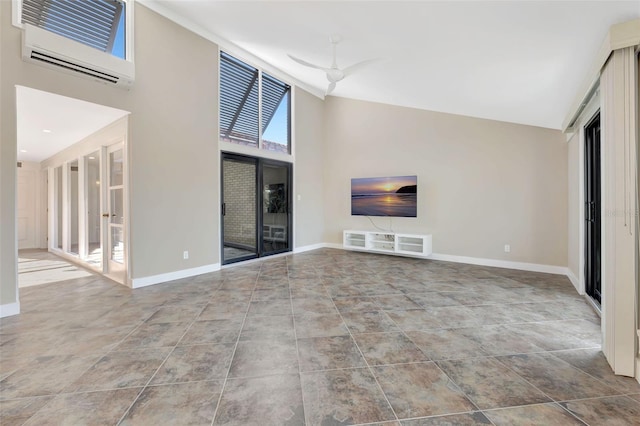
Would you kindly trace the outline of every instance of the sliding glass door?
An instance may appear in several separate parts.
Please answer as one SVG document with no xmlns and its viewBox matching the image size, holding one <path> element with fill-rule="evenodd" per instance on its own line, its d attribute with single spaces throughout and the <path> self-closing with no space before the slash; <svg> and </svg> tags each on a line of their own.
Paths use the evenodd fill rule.
<svg viewBox="0 0 640 426">
<path fill-rule="evenodd" d="M 258 256 L 258 245 L 257 230 L 258 214 L 256 195 L 257 182 L 256 180 L 258 163 L 255 158 L 230 155 L 224 155 L 222 161 L 222 193 L 223 201 L 222 208 L 223 262 L 227 263 L 254 258 Z"/>
<path fill-rule="evenodd" d="M 287 163 L 227 153 L 223 153 L 222 158 L 222 262 L 226 264 L 282 252 L 290 251 L 291 243 L 291 202 L 290 198 L 291 176 L 291 165 Z"/>
<path fill-rule="evenodd" d="M 289 239 L 290 233 L 290 179 L 289 177 L 291 165 L 286 163 L 280 163 L 264 161 L 261 168 L 262 208 L 262 250 L 263 254 L 272 254 L 289 251 L 290 249 L 290 243 Z"/>
</svg>

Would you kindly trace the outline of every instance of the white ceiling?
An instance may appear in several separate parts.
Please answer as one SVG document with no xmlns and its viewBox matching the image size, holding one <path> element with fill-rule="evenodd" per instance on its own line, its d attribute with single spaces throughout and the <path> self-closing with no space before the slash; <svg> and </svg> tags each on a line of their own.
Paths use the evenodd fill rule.
<svg viewBox="0 0 640 426">
<path fill-rule="evenodd" d="M 327 82 L 322 71 L 305 68 L 287 57 L 287 53 L 317 64 L 330 64 L 329 35 L 338 34 L 344 39 L 338 48 L 338 66 L 345 67 L 364 59 L 377 58 L 383 59 L 340 82 L 332 95 L 558 129 L 611 25 L 640 17 L 640 1 L 394 1 L 239 1 L 143 0 L 147 4 L 168 11 L 204 30 L 236 45 L 295 78 L 322 91 L 326 90 Z"/>
<path fill-rule="evenodd" d="M 16 90 L 17 116 L 17 156 L 19 161 L 29 161 L 40 162 L 50 157 L 56 153 L 74 144 L 128 114 L 128 112 L 121 110 L 50 93 L 17 85 Z"/>
</svg>

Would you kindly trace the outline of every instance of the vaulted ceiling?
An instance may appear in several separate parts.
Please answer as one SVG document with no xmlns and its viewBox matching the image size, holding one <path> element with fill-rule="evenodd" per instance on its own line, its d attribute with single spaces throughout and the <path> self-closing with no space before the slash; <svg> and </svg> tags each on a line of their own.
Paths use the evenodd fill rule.
<svg viewBox="0 0 640 426">
<path fill-rule="evenodd" d="M 640 1 L 291 1 L 242 1 L 138 0 L 150 7 L 205 34 L 212 34 L 223 40 L 222 47 L 235 45 L 300 81 L 323 93 L 328 83 L 322 71 L 304 67 L 290 59 L 287 53 L 317 64 L 331 65 L 331 50 L 329 37 L 335 33 L 344 39 L 338 46 L 338 66 L 344 67 L 369 58 L 381 59 L 339 82 L 332 95 L 430 110 L 559 129 L 568 110 L 611 25 L 640 17 Z"/>
</svg>

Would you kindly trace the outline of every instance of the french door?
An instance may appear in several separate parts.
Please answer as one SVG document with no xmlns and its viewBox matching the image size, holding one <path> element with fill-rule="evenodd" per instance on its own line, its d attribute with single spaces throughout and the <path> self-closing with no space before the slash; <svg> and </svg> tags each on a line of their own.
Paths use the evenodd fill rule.
<svg viewBox="0 0 640 426">
<path fill-rule="evenodd" d="M 291 164 L 277 161 L 228 153 L 222 153 L 222 198 L 221 214 L 222 220 L 222 263 L 226 264 L 259 257 L 291 251 L 291 224 L 292 220 L 291 207 Z"/>
<path fill-rule="evenodd" d="M 125 159 L 123 141 L 109 146 L 105 146 L 78 158 L 67 161 L 63 165 L 50 170 L 49 200 L 50 212 L 49 248 L 53 251 L 75 258 L 103 274 L 122 283 L 126 282 L 125 195 Z"/>
<path fill-rule="evenodd" d="M 107 232 L 103 237 L 103 241 L 107 241 L 107 249 L 104 258 L 108 268 L 104 272 L 107 274 L 123 275 L 125 267 L 124 263 L 125 255 L 125 240 L 124 227 L 125 223 L 124 200 L 124 165 L 123 144 L 119 143 L 106 148 L 107 160 L 106 175 L 106 198 L 105 203 L 106 207 L 103 217 L 107 223 L 102 228 Z"/>
<path fill-rule="evenodd" d="M 598 112 L 590 121 L 585 128 L 585 205 L 584 224 L 585 246 L 585 291 L 599 306 L 601 302 L 601 171 L 600 162 L 601 158 L 600 141 L 600 116 Z"/>
</svg>

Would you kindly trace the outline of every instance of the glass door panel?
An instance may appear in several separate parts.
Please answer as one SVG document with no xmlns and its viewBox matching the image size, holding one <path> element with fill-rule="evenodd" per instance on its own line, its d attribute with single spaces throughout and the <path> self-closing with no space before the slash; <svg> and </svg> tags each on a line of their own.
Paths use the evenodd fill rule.
<svg viewBox="0 0 640 426">
<path fill-rule="evenodd" d="M 223 264 L 252 258 L 258 256 L 257 219 L 257 203 L 256 190 L 257 162 L 253 159 L 224 154 L 222 162 L 222 210 Z"/>
<path fill-rule="evenodd" d="M 262 199 L 263 203 L 262 214 L 262 254 L 268 254 L 287 251 L 290 249 L 290 234 L 289 230 L 290 216 L 290 165 L 282 163 L 278 164 L 265 161 L 262 167 Z"/>
<path fill-rule="evenodd" d="M 111 188 L 110 195 L 110 201 L 111 211 L 110 224 L 124 224 L 123 188 Z"/>
<path fill-rule="evenodd" d="M 113 273 L 124 272 L 125 252 L 124 217 L 124 164 L 123 145 L 119 143 L 108 148 L 107 159 L 107 180 L 108 184 L 106 198 L 107 208 L 107 212 L 103 215 L 106 220 L 108 248 L 107 251 L 108 273 Z"/>
<path fill-rule="evenodd" d="M 86 201 L 86 241 L 87 247 L 86 254 L 83 260 L 94 266 L 101 267 L 102 265 L 101 223 L 101 190 L 100 151 L 96 151 L 85 157 L 85 161 L 86 167 L 85 172 L 87 200 Z"/>
<path fill-rule="evenodd" d="M 110 260 L 119 264 L 124 264 L 124 233 L 122 228 L 113 226 L 111 228 L 111 233 L 110 237 L 111 241 L 111 245 Z"/>
<path fill-rule="evenodd" d="M 54 190 L 55 192 L 55 205 L 54 209 L 55 221 L 56 226 L 54 235 L 55 237 L 54 247 L 62 250 L 63 246 L 63 168 L 61 166 L 55 168 L 54 176 L 55 182 Z"/>
<path fill-rule="evenodd" d="M 78 161 L 76 160 L 68 164 L 69 188 L 69 244 L 68 252 L 75 255 L 79 255 L 79 219 L 78 215 L 79 211 L 79 172 Z"/>
<path fill-rule="evenodd" d="M 123 155 L 122 148 L 121 148 L 109 153 L 109 182 L 111 187 L 119 186 L 123 186 Z"/>
</svg>

